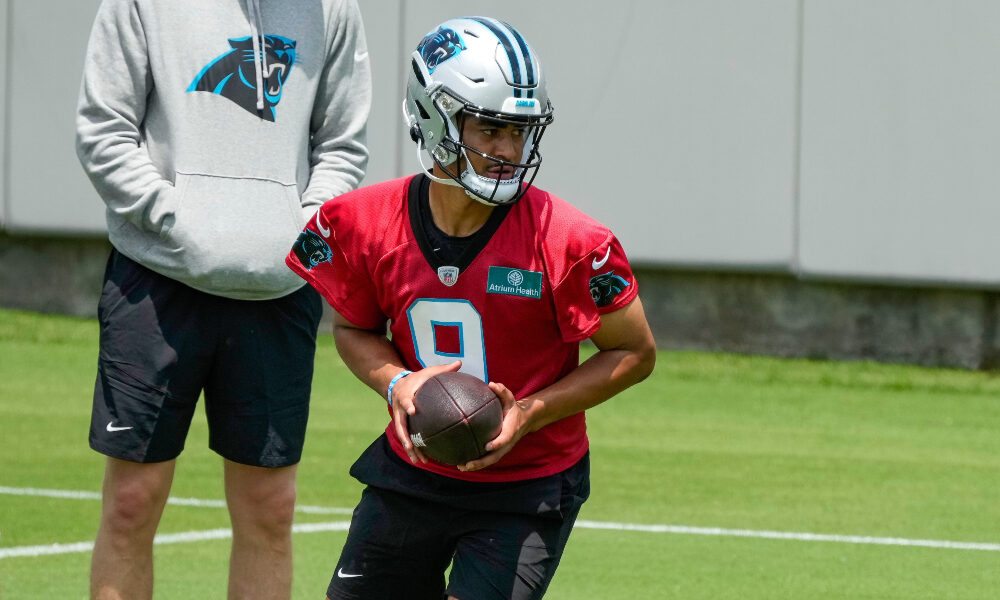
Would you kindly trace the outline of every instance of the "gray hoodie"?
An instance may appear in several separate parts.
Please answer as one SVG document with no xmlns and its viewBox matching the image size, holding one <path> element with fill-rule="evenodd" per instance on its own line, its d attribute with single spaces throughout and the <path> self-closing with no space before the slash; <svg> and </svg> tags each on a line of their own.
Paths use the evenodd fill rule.
<svg viewBox="0 0 1000 600">
<path fill-rule="evenodd" d="M 284 258 L 308 219 L 323 202 L 359 186 L 368 158 L 364 133 L 371 103 L 371 75 L 361 15 L 355 0 L 103 0 L 95 20 L 86 57 L 76 123 L 78 157 L 106 205 L 110 241 L 120 252 L 153 270 L 204 292 L 239 299 L 268 299 L 287 295 L 304 282 L 284 265 Z"/>
</svg>

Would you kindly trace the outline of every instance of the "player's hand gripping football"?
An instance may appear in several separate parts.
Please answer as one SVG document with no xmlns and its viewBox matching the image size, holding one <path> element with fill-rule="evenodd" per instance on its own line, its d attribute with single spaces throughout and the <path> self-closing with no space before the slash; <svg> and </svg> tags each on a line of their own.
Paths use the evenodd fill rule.
<svg viewBox="0 0 1000 600">
<path fill-rule="evenodd" d="M 461 361 L 457 361 L 444 365 L 426 367 L 399 380 L 392 390 L 392 417 L 397 436 L 412 463 L 420 462 L 427 463 L 428 459 L 412 442 L 409 434 L 407 416 L 415 413 L 414 397 L 417 390 L 429 379 L 440 373 L 458 371 L 461 367 Z"/>
<path fill-rule="evenodd" d="M 530 431 L 527 408 L 516 400 L 513 394 L 505 385 L 495 382 L 489 382 L 489 386 L 500 399 L 503 409 L 502 431 L 491 441 L 486 444 L 487 453 L 481 457 L 458 467 L 460 471 L 474 471 L 493 465 L 506 455 L 523 436 Z"/>
</svg>

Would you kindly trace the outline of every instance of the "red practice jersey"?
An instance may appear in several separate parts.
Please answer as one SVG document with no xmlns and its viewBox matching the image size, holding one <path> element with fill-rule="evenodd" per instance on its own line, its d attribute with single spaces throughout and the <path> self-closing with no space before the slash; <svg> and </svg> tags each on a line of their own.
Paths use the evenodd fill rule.
<svg viewBox="0 0 1000 600">
<path fill-rule="evenodd" d="M 328 201 L 310 221 L 285 263 L 318 290 L 338 313 L 358 327 L 377 330 L 388 324 L 392 342 L 410 371 L 462 359 L 462 371 L 506 386 L 520 399 L 557 381 L 579 365 L 579 343 L 598 331 L 600 315 L 620 309 L 637 297 L 637 284 L 620 243 L 607 228 L 559 198 L 533 187 L 512 207 L 498 208 L 483 229 L 482 242 L 464 254 L 460 266 L 440 264 L 433 254 L 415 212 L 419 186 L 428 184 L 422 175 L 365 187 Z M 514 481 L 545 476 L 566 470 L 583 456 L 588 448 L 584 413 L 578 413 L 524 436 L 502 460 L 487 469 L 468 473 L 435 461 L 415 466 L 455 478 L 473 481 Z M 395 452 L 409 463 L 390 421 L 386 434 Z"/>
</svg>

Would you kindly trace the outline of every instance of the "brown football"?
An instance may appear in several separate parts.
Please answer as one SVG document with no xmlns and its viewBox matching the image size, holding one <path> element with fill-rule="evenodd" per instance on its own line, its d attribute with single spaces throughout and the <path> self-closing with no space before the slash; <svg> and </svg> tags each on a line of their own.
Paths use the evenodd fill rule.
<svg viewBox="0 0 1000 600">
<path fill-rule="evenodd" d="M 469 374 L 458 372 L 445 372 L 428 379 L 415 393 L 414 402 L 416 412 L 408 417 L 408 426 L 411 440 L 428 458 L 451 465 L 459 465 L 480 457 L 486 453 L 485 444 L 500 434 L 502 420 L 502 406 L 498 397 L 485 382 Z"/>
</svg>

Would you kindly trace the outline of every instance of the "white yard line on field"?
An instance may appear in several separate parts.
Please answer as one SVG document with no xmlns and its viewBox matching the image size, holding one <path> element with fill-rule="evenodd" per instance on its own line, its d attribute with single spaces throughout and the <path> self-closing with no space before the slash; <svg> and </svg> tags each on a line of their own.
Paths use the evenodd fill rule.
<svg viewBox="0 0 1000 600">
<path fill-rule="evenodd" d="M 578 520 L 574 526 L 583 529 L 611 530 L 710 536 L 733 537 L 856 544 L 921 547 L 956 550 L 971 550 L 1000 552 L 1000 544 L 971 542 L 807 533 L 683 526 L 679 525 L 635 524 Z M 0 548 L 0 558 L 87 552 L 92 550 L 93 542 Z M 102 496 L 97 492 L 24 488 L 0 487 L 0 494 L 73 499 L 99 500 Z M 167 534 L 158 534 L 153 541 L 156 545 L 230 538 L 232 534 L 229 528 Z M 307 533 L 329 531 L 347 531 L 350 521 L 335 522 L 295 524 L 292 531 L 296 533 Z M 187 498 L 170 498 L 168 504 L 204 507 L 225 507 L 224 501 Z M 352 509 L 311 506 L 297 506 L 296 511 L 313 514 L 352 514 Z"/>
<path fill-rule="evenodd" d="M 1000 552 L 1000 544 L 994 543 L 963 542 L 935 540 L 826 534 L 714 528 L 710 527 L 697 527 L 674 525 L 643 525 L 577 520 L 575 527 L 594 529 L 599 529 L 712 536 L 737 537 L 768 539 L 879 545 L 894 546 L 908 546 L 963 550 L 974 550 Z"/>
<path fill-rule="evenodd" d="M 28 488 L 16 488 L 0 486 L 0 494 L 71 499 L 101 500 L 101 492 Z M 220 500 L 169 497 L 167 503 L 171 505 L 222 508 L 226 507 L 225 500 Z M 354 511 L 348 508 L 336 508 L 302 505 L 296 505 L 295 510 L 302 513 L 311 514 L 338 514 L 349 515 Z"/>
<path fill-rule="evenodd" d="M 78 542 L 78 543 L 25 546 L 6 548 L 0 548 L 0 559 L 12 557 L 33 557 L 49 555 L 90 552 L 93 548 L 93 542 Z M 154 538 L 154 545 L 196 542 L 208 540 L 227 539 L 232 537 L 232 531 L 228 529 L 211 529 L 213 530 L 192 531 L 168 534 L 157 534 Z M 292 528 L 294 533 L 308 533 L 326 531 L 346 531 L 350 525 L 349 521 L 338 522 L 295 524 Z"/>
</svg>

